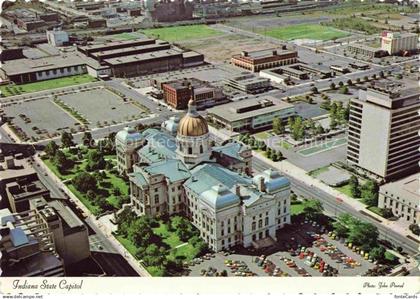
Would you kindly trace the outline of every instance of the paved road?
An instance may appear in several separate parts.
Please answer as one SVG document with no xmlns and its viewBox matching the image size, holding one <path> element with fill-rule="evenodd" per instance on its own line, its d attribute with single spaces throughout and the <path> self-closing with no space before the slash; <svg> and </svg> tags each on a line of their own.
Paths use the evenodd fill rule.
<svg viewBox="0 0 420 299">
<path fill-rule="evenodd" d="M 320 200 L 326 212 L 334 216 L 344 213 L 348 213 L 364 221 L 367 221 L 373 224 L 378 228 L 381 238 L 382 238 L 391 242 L 397 246 L 401 246 L 409 255 L 417 254 L 419 245 L 414 241 L 407 238 L 391 230 L 387 227 L 354 209 L 350 206 L 340 202 L 333 196 L 317 188 L 306 185 L 305 183 L 292 177 L 286 173 L 282 173 L 290 180 L 292 190 L 297 194 L 308 198 L 312 198 Z M 253 156 L 253 167 L 254 171 L 259 172 L 271 167 L 270 165 Z"/>
</svg>

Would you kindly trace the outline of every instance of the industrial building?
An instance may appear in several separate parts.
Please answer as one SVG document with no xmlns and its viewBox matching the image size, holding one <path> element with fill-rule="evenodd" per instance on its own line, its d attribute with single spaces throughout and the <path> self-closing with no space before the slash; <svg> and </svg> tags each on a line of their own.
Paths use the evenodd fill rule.
<svg viewBox="0 0 420 299">
<path fill-rule="evenodd" d="M 167 0 L 159 1 L 151 0 L 147 0 L 143 2 L 144 6 L 144 15 L 154 21 L 161 22 L 174 22 L 186 20 L 191 20 L 193 17 L 194 4 L 189 1 L 185 0 L 177 0 L 173 1 Z"/>
<path fill-rule="evenodd" d="M 370 58 L 383 57 L 387 55 L 387 53 L 381 49 L 361 44 L 353 43 L 355 44 L 350 44 L 347 46 L 347 50 L 351 53 L 359 55 L 362 55 Z"/>
<path fill-rule="evenodd" d="M 420 116 L 418 112 L 420 108 L 420 90 L 415 82 L 405 80 L 404 84 L 389 80 L 383 80 L 383 82 L 378 82 L 372 87 L 365 90 L 359 90 L 359 99 L 352 99 L 350 103 L 350 110 L 347 159 L 349 163 L 361 168 L 381 179 L 387 180 L 407 174 L 419 171 L 420 153 L 418 149 L 420 144 L 420 137 L 417 133 L 420 129 Z"/>
<path fill-rule="evenodd" d="M 75 55 L 69 54 L 64 54 L 60 55 L 32 59 L 24 58 L 14 60 L 10 60 L 3 62 L 0 71 L 0 76 L 17 84 L 29 83 L 39 81 L 75 75 L 83 74 L 87 72 L 85 62 Z"/>
<path fill-rule="evenodd" d="M 392 32 L 383 32 L 381 38 L 381 50 L 386 52 L 390 55 L 402 54 L 402 55 L 406 54 L 410 54 L 414 53 L 418 51 L 418 36 L 416 33 L 402 32 L 404 33 Z"/>
<path fill-rule="evenodd" d="M 411 224 L 418 224 L 420 221 L 420 213 L 419 209 L 420 199 L 420 173 L 417 173 L 399 180 L 382 185 L 379 190 L 379 197 L 378 204 L 379 208 L 388 208 L 392 210 L 393 214 Z"/>
<path fill-rule="evenodd" d="M 262 98 L 252 98 L 226 104 L 211 108 L 207 110 L 209 118 L 214 122 L 224 127 L 228 130 L 234 132 L 250 132 L 265 129 L 272 127 L 273 120 L 277 117 L 284 121 L 296 114 L 294 106 L 290 104 L 270 96 L 266 96 Z"/>
<path fill-rule="evenodd" d="M 117 41 L 108 43 L 96 44 L 84 46 L 77 46 L 79 52 L 96 61 L 101 65 L 109 68 L 112 76 L 119 77 L 128 77 L 180 69 L 181 68 L 199 65 L 204 63 L 204 55 L 190 51 L 185 51 L 171 45 L 165 41 L 150 39 L 136 39 L 138 40 Z"/>
<path fill-rule="evenodd" d="M 267 91 L 271 88 L 270 80 L 256 76 L 254 74 L 244 73 L 237 76 L 231 78 L 227 78 L 224 82 L 225 86 L 231 87 L 244 92 L 251 94 L 255 94 Z"/>
<path fill-rule="evenodd" d="M 286 46 L 281 47 L 283 48 L 277 49 L 270 49 L 250 52 L 246 51 L 242 51 L 242 53 L 237 55 L 233 55 L 231 59 L 231 63 L 236 66 L 246 69 L 253 72 L 258 72 L 261 70 L 274 67 L 292 64 L 297 62 L 298 55 L 296 50 L 287 50 Z"/>
<path fill-rule="evenodd" d="M 183 79 L 170 81 L 162 83 L 161 88 L 163 92 L 163 97 L 167 104 L 176 109 L 186 109 L 189 100 L 193 97 L 196 102 L 197 109 L 205 109 L 222 103 L 226 103 L 227 100 L 221 88 L 213 86 L 207 82 L 194 78 L 189 79 Z"/>
</svg>

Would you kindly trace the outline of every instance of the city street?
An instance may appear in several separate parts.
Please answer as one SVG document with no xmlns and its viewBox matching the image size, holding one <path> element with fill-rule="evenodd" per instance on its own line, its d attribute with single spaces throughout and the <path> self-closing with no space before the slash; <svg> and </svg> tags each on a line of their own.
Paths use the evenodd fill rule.
<svg viewBox="0 0 420 299">
<path fill-rule="evenodd" d="M 389 226 L 386 226 L 366 215 L 345 202 L 338 201 L 337 198 L 326 192 L 320 189 L 310 185 L 303 181 L 301 177 L 297 177 L 287 170 L 283 171 L 277 168 L 277 169 L 290 180 L 292 191 L 301 196 L 320 200 L 323 205 L 325 210 L 329 215 L 336 216 L 342 213 L 348 213 L 364 221 L 370 222 L 378 228 L 381 238 L 382 238 L 391 242 L 397 246 L 400 246 L 410 255 L 418 253 L 419 244 L 403 235 L 392 230 L 391 230 Z M 254 155 L 252 162 L 254 171 L 259 172 L 269 168 L 273 168 L 273 165 L 267 163 Z"/>
</svg>

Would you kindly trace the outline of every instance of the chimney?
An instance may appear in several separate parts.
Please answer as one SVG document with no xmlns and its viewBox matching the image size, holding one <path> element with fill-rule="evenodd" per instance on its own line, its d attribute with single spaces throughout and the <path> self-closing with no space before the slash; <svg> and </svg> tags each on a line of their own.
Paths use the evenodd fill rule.
<svg viewBox="0 0 420 299">
<path fill-rule="evenodd" d="M 247 57 L 248 56 L 248 52 L 246 51 L 242 51 L 242 56 Z"/>
<path fill-rule="evenodd" d="M 273 50 L 272 53 L 273 56 L 277 56 L 277 50 Z"/>
<path fill-rule="evenodd" d="M 287 46 L 286 45 L 282 45 L 282 50 L 287 50 Z"/>
<path fill-rule="evenodd" d="M 236 185 L 235 192 L 236 190 L 236 195 L 239 197 L 241 197 L 240 189 L 240 185 L 238 185 L 240 184 Z"/>
<path fill-rule="evenodd" d="M 260 177 L 259 179 L 258 186 L 258 190 L 261 192 L 265 192 L 266 190 L 265 182 L 264 181 L 264 177 Z"/>
</svg>

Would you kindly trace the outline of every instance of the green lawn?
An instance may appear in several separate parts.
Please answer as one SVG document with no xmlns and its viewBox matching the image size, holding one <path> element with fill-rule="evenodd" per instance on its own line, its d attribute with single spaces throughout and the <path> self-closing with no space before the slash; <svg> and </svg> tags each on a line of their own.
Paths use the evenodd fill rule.
<svg viewBox="0 0 420 299">
<path fill-rule="evenodd" d="M 80 192 L 71 184 L 66 184 L 66 185 L 73 194 L 86 206 L 91 213 L 95 215 L 99 215 L 100 213 L 100 208 L 96 205 L 95 205 L 85 197 L 85 195 Z"/>
<path fill-rule="evenodd" d="M 298 202 L 300 203 L 292 203 L 291 206 L 291 213 L 292 217 L 294 215 L 298 215 L 302 213 L 304 207 L 302 202 Z"/>
<path fill-rule="evenodd" d="M 24 84 L 18 85 L 6 85 L 0 86 L 0 90 L 3 96 L 8 97 L 6 96 L 20 95 L 18 94 L 28 93 L 45 90 L 64 87 L 81 84 L 97 81 L 97 79 L 89 75 L 85 74 L 83 75 L 78 75 L 60 78 L 56 79 L 52 79 L 38 82 Z"/>
<path fill-rule="evenodd" d="M 149 29 L 141 30 L 141 32 L 150 37 L 158 38 L 167 41 L 173 42 L 174 41 L 185 40 L 198 39 L 220 35 L 223 33 L 213 29 L 206 25 L 188 25 L 186 26 L 177 26 L 161 28 Z"/>
<path fill-rule="evenodd" d="M 292 144 L 286 141 L 281 141 L 277 144 L 279 145 L 285 149 L 287 150 L 292 148 L 293 146 Z"/>
<path fill-rule="evenodd" d="M 130 40 L 139 39 L 142 37 L 135 32 L 123 32 L 123 33 L 112 35 L 113 38 L 116 38 L 122 40 Z"/>
<path fill-rule="evenodd" d="M 378 215 L 382 217 L 383 217 L 382 214 L 382 212 L 380 208 L 376 206 L 370 206 L 372 207 L 368 207 L 368 211 L 369 210 Z"/>
<path fill-rule="evenodd" d="M 271 137 L 272 136 L 271 131 L 262 131 L 264 132 L 260 132 L 253 135 L 256 138 L 261 140 L 265 140 Z"/>
<path fill-rule="evenodd" d="M 299 24 L 297 25 L 293 25 L 281 27 L 272 28 L 267 30 L 259 30 L 259 33 L 275 38 L 283 40 L 305 39 L 320 40 L 329 40 L 344 37 L 350 35 L 347 33 L 328 26 L 324 26 L 316 24 Z"/>
<path fill-rule="evenodd" d="M 328 171 L 329 167 L 329 165 L 322 167 L 309 172 L 309 175 L 316 178 L 318 176 L 322 173 Z"/>
<path fill-rule="evenodd" d="M 153 228 L 154 233 L 162 237 L 164 243 L 168 245 L 173 249 L 177 246 L 184 243 L 179 238 L 175 232 L 173 232 L 169 231 L 167 225 L 160 221 L 160 226 L 156 228 Z"/>
<path fill-rule="evenodd" d="M 343 193 L 351 198 L 353 198 L 353 197 L 350 190 L 351 189 L 349 184 L 345 184 L 345 185 L 338 187 L 334 188 L 336 189 L 342 193 Z M 359 199 L 361 198 L 356 198 Z"/>
<path fill-rule="evenodd" d="M 321 152 L 337 147 L 343 145 L 347 142 L 346 138 L 340 138 L 334 140 L 323 143 L 307 148 L 298 151 L 298 153 L 304 156 L 309 156 L 319 152 Z"/>
</svg>

